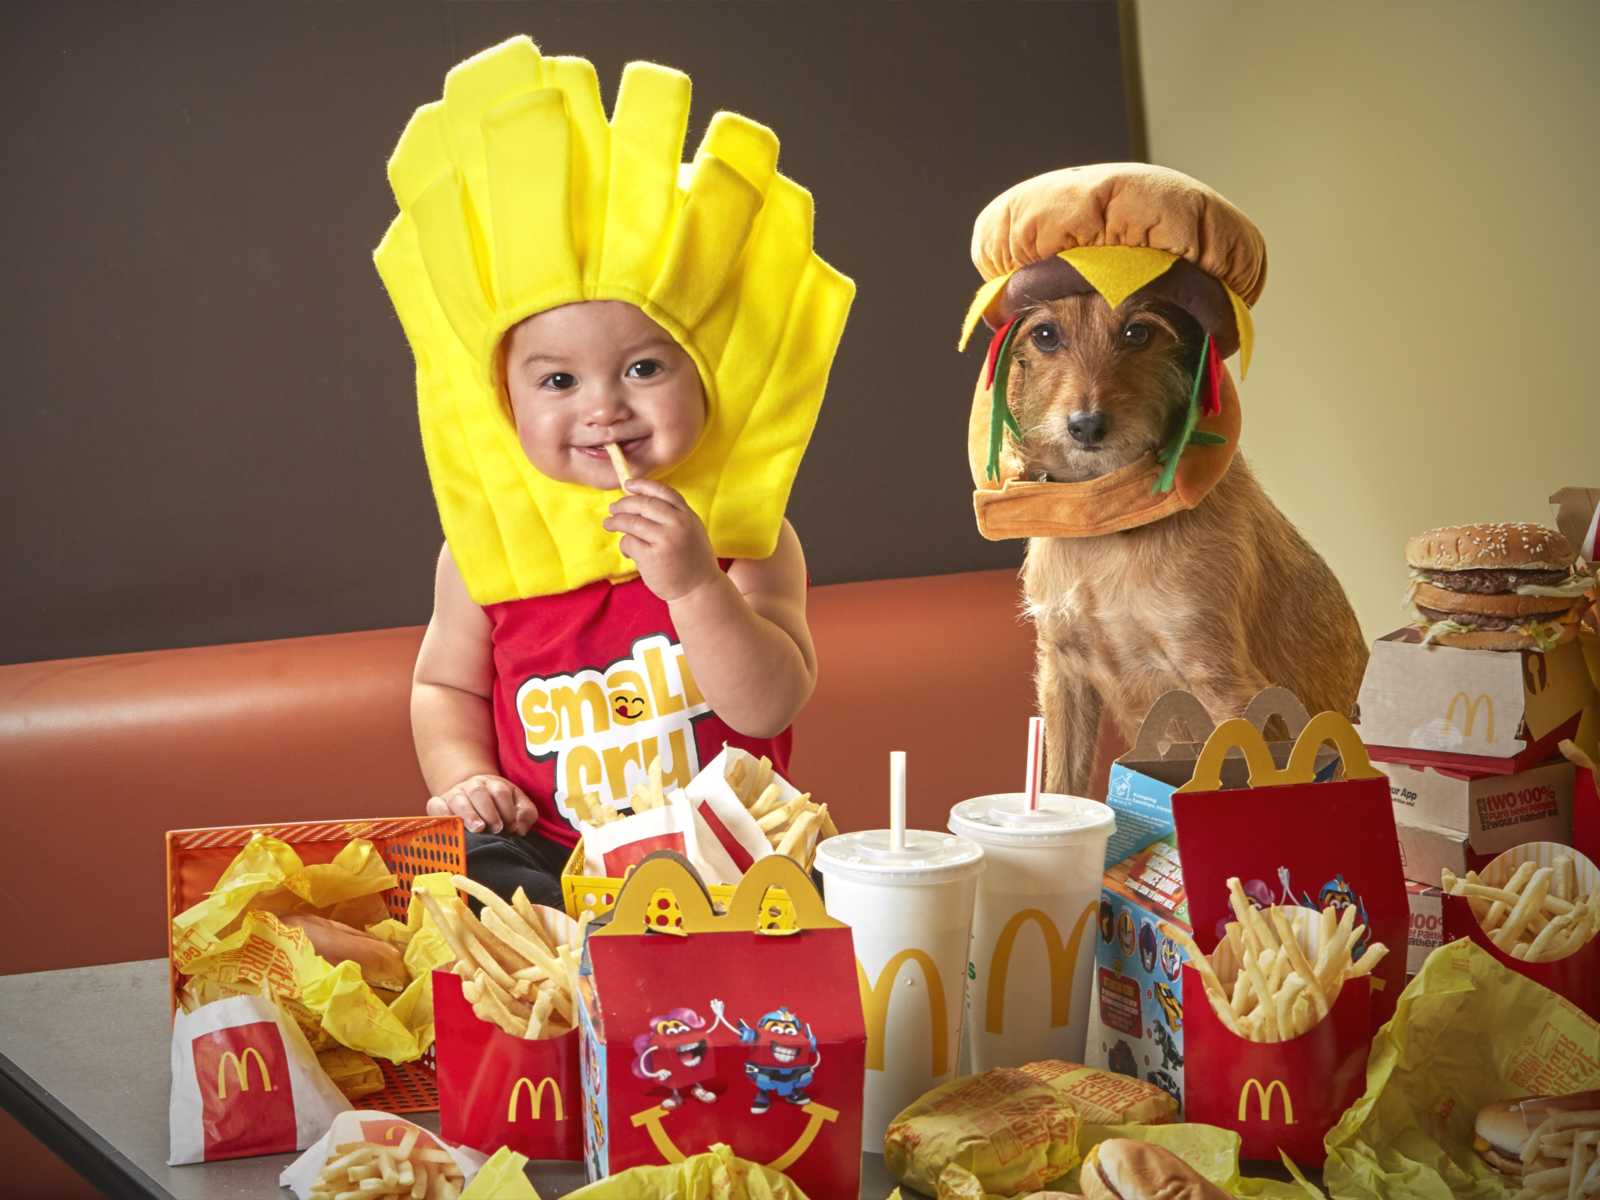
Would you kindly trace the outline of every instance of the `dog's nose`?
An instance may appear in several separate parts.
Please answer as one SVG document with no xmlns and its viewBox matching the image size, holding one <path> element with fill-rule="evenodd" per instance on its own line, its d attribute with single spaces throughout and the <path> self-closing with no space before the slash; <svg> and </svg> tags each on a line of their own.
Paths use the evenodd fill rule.
<svg viewBox="0 0 1600 1200">
<path fill-rule="evenodd" d="M 1108 421 L 1106 415 L 1101 412 L 1080 412 L 1070 415 L 1068 422 L 1068 432 L 1075 441 L 1084 446 L 1091 447 L 1098 445 L 1106 436 Z"/>
</svg>

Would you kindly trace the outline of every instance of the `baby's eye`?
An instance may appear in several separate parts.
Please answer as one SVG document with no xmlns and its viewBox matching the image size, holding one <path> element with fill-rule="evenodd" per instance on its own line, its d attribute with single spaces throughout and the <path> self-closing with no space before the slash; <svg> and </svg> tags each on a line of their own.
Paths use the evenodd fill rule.
<svg viewBox="0 0 1600 1200">
<path fill-rule="evenodd" d="M 625 374 L 632 378 L 649 378 L 659 373 L 662 369 L 661 364 L 655 360 L 646 359 L 638 361 L 630 366 Z"/>
<path fill-rule="evenodd" d="M 1125 326 L 1122 332 L 1122 340 L 1124 345 L 1135 349 L 1144 347 L 1150 340 L 1152 331 L 1150 326 L 1144 322 L 1134 321 Z"/>
<path fill-rule="evenodd" d="M 1057 325 L 1052 322 L 1045 322 L 1033 329 L 1030 334 L 1030 339 L 1039 350 L 1049 353 L 1059 349 L 1061 342 L 1060 330 Z"/>
<path fill-rule="evenodd" d="M 551 388 L 555 390 L 567 390 L 575 386 L 577 382 L 575 375 L 564 372 L 555 372 L 541 379 L 541 386 Z"/>
</svg>

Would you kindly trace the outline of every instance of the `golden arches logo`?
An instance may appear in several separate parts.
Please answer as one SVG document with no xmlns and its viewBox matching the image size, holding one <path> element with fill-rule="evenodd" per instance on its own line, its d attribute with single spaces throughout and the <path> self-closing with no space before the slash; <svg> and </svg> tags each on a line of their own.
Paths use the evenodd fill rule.
<svg viewBox="0 0 1600 1200">
<path fill-rule="evenodd" d="M 920 967 L 928 996 L 931 1032 L 931 1073 L 938 1078 L 949 1070 L 949 1022 L 943 981 L 936 965 L 927 953 L 917 948 L 907 948 L 898 952 L 885 964 L 876 982 L 872 982 L 858 959 L 856 967 L 867 1036 L 865 1065 L 868 1069 L 885 1070 L 885 1034 L 888 1008 L 895 982 L 903 966 L 913 963 Z"/>
<path fill-rule="evenodd" d="M 1052 918 L 1041 910 L 1032 908 L 1020 910 L 1009 919 L 996 942 L 991 961 L 986 998 L 985 1031 L 992 1034 L 1003 1033 L 1006 987 L 1014 944 L 1023 926 L 1030 921 L 1036 923 L 1044 940 L 1048 957 L 1051 1004 L 1050 1023 L 1053 1028 L 1068 1025 L 1073 998 L 1074 974 L 1085 929 L 1098 907 L 1098 900 L 1092 900 L 1082 911 L 1076 921 L 1069 939 L 1064 944 Z"/>
<path fill-rule="evenodd" d="M 234 1068 L 237 1090 L 241 1092 L 249 1090 L 248 1071 L 252 1056 L 258 1068 L 262 1090 L 269 1092 L 274 1090 L 266 1064 L 260 1051 L 250 1046 L 240 1055 L 228 1050 L 223 1054 L 218 1062 L 216 1093 L 219 1100 L 226 1099 L 226 1072 L 230 1062 Z"/>
<path fill-rule="evenodd" d="M 519 1095 L 526 1089 L 529 1099 L 529 1119 L 536 1121 L 541 1118 L 544 1089 L 548 1086 L 553 1094 L 554 1120 L 565 1121 L 564 1103 L 559 1085 L 553 1077 L 545 1076 L 536 1085 L 527 1077 L 519 1077 L 511 1090 L 508 1102 L 506 1120 L 510 1125 L 515 1123 Z"/>
<path fill-rule="evenodd" d="M 1463 689 L 1455 693 L 1450 699 L 1445 715 L 1446 724 L 1456 725 L 1464 737 L 1472 737 L 1480 707 L 1486 710 L 1486 721 L 1485 740 L 1493 742 L 1495 735 L 1495 711 L 1492 697 L 1483 692 L 1472 697 Z M 1463 721 L 1457 726 L 1456 713 L 1459 704 L 1463 710 Z"/>
<path fill-rule="evenodd" d="M 819 1134 L 824 1124 L 836 1121 L 840 1111 L 810 1100 L 801 1108 L 808 1118 L 806 1127 L 785 1152 L 766 1164 L 768 1168 L 781 1172 L 786 1170 L 803 1155 Z M 632 1127 L 645 1127 L 652 1142 L 666 1163 L 682 1162 L 686 1157 L 663 1127 L 662 1121 L 669 1111 L 658 1105 L 631 1115 Z"/>
<path fill-rule="evenodd" d="M 1237 1111 L 1237 1121 L 1245 1122 L 1251 1093 L 1256 1093 L 1258 1118 L 1262 1123 L 1270 1119 L 1272 1096 L 1276 1091 L 1282 1095 L 1285 1125 L 1295 1125 L 1292 1102 L 1288 1088 L 1281 1079 L 1274 1079 L 1264 1087 L 1259 1079 L 1249 1078 L 1241 1088 Z"/>
</svg>

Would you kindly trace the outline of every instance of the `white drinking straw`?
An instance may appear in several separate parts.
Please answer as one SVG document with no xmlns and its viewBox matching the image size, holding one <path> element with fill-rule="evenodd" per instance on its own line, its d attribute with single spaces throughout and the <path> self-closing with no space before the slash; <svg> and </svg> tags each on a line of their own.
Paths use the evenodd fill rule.
<svg viewBox="0 0 1600 1200">
<path fill-rule="evenodd" d="M 893 750 L 890 755 L 890 818 L 891 850 L 904 851 L 906 843 L 905 835 L 906 825 L 906 752 Z"/>
<path fill-rule="evenodd" d="M 1041 784 L 1043 740 L 1043 717 L 1034 716 L 1029 718 L 1027 760 L 1026 797 L 1025 810 L 1030 812 L 1037 811 L 1039 804 L 1039 795 Z"/>
</svg>

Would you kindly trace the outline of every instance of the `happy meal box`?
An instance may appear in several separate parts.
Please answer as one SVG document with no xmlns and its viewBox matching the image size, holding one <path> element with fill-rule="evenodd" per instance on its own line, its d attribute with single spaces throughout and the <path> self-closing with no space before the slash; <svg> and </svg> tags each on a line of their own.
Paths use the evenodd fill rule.
<svg viewBox="0 0 1600 1200">
<path fill-rule="evenodd" d="M 814 885 L 795 862 L 777 854 L 754 863 L 719 916 L 702 882 L 680 855 L 658 852 L 637 865 L 621 888 L 610 916 L 590 928 L 579 986 L 585 1163 L 591 1181 L 636 1166 L 676 1162 L 723 1141 L 739 1156 L 781 1171 L 811 1197 L 856 1195 L 859 1187 L 865 1032 L 850 929 L 827 915 Z M 766 894 L 775 887 L 785 891 L 793 908 L 771 905 Z"/>
<path fill-rule="evenodd" d="M 1328 711 L 1311 719 L 1297 738 L 1283 768 L 1278 767 L 1258 730 L 1243 718 L 1225 721 L 1208 737 L 1190 780 L 1171 799 L 1195 943 L 1225 979 L 1246 945 L 1258 957 L 1266 946 L 1294 968 L 1266 981 L 1277 1006 L 1271 1019 L 1242 1019 L 1228 1003 L 1240 989 L 1211 1001 L 1193 962 L 1184 966 L 1185 1120 L 1234 1129 L 1242 1138 L 1241 1157 L 1276 1161 L 1282 1150 L 1304 1165 L 1322 1164 L 1324 1135 L 1362 1091 L 1373 1033 L 1393 1014 L 1404 978 L 1410 916 L 1387 780 L 1373 768 L 1349 721 Z M 1344 777 L 1318 782 L 1317 755 L 1326 743 L 1338 748 Z M 1239 751 L 1248 770 L 1248 786 L 1223 790 L 1224 763 Z M 1290 975 L 1322 979 L 1297 1014 L 1286 1000 L 1298 998 Z M 1357 963 L 1357 972 L 1323 968 L 1323 945 Z M 1362 960 L 1374 942 L 1387 948 Z"/>
<path fill-rule="evenodd" d="M 1555 842 L 1531 842 L 1508 850 L 1489 863 L 1477 877 L 1475 887 L 1455 881 L 1462 893 L 1443 896 L 1445 940 L 1467 937 L 1504 966 L 1554 991 L 1596 1019 L 1600 1018 L 1600 898 L 1600 867 L 1579 851 Z M 1557 926 L 1541 938 L 1544 925 Z"/>
</svg>

